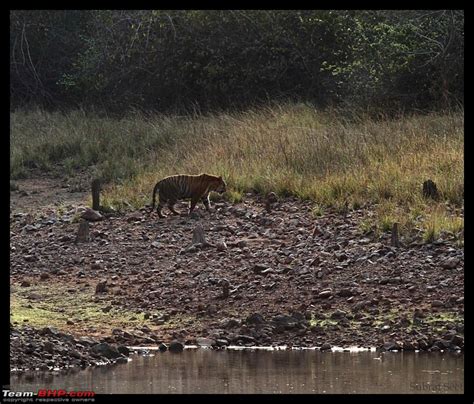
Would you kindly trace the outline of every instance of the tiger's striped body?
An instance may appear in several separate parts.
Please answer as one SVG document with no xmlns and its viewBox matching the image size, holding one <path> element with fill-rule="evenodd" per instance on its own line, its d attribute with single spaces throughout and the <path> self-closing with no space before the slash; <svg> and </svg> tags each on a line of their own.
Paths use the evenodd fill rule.
<svg viewBox="0 0 474 404">
<path fill-rule="evenodd" d="M 180 215 L 174 208 L 174 204 L 180 199 L 191 199 L 189 211 L 189 215 L 193 211 L 198 201 L 202 201 L 207 211 L 209 211 L 210 207 L 209 194 L 211 191 L 221 193 L 226 192 L 226 185 L 222 177 L 204 174 L 198 175 L 176 175 L 167 177 L 159 181 L 155 186 L 153 190 L 152 212 L 155 206 L 156 196 L 157 190 L 159 194 L 159 200 L 157 208 L 157 212 L 160 218 L 166 217 L 160 212 L 166 204 L 173 214 Z"/>
</svg>

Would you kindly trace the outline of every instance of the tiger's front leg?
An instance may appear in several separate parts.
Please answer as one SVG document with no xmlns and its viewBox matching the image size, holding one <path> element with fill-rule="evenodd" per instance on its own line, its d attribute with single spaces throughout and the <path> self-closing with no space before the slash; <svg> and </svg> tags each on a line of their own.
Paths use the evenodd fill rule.
<svg viewBox="0 0 474 404">
<path fill-rule="evenodd" d="M 195 198 L 191 199 L 190 206 L 188 214 L 190 215 L 193 211 L 198 201 L 198 199 L 193 199 Z"/>
<path fill-rule="evenodd" d="M 205 207 L 207 211 L 210 211 L 210 205 L 209 194 L 208 194 L 204 196 L 201 200 Z"/>
</svg>

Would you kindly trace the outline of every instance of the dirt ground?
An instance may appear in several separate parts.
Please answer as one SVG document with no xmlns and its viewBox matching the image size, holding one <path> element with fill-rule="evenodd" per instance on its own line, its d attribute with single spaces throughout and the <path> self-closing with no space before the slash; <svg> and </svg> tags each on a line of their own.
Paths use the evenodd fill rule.
<svg viewBox="0 0 474 404">
<path fill-rule="evenodd" d="M 67 179 L 63 179 L 56 177 L 36 174 L 33 178 L 19 179 L 13 181 L 16 190 L 10 192 L 10 212 L 27 212 L 44 211 L 64 205 L 74 205 L 85 204 L 89 196 L 89 192 L 84 179 L 80 184 L 68 182 Z"/>
<path fill-rule="evenodd" d="M 47 362 L 52 366 L 90 362 L 86 352 L 75 353 L 71 363 L 69 342 L 89 338 L 113 344 L 136 345 L 155 345 L 176 340 L 190 344 L 198 342 L 216 346 L 239 345 L 276 345 L 329 347 L 334 346 L 380 347 L 384 349 L 457 350 L 464 349 L 464 250 L 448 236 L 427 244 L 419 240 L 401 240 L 401 245 L 393 247 L 389 232 L 379 237 L 372 233 L 362 233 L 361 222 L 373 214 L 373 207 L 367 206 L 343 214 L 327 209 L 321 217 L 314 217 L 311 203 L 292 198 L 280 198 L 268 213 L 259 196 L 247 194 L 242 203 L 234 205 L 225 201 L 214 204 L 210 214 L 201 205 L 194 216 L 172 216 L 162 219 L 144 209 L 90 223 L 89 242 L 75 243 L 79 213 L 87 203 L 88 191 L 71 192 L 60 179 L 49 178 L 17 180 L 18 190 L 11 191 L 10 241 L 12 368 L 24 368 Z M 191 246 L 194 230 L 200 225 L 209 245 Z M 44 351 L 50 341 L 58 350 Z M 184 201 L 177 209 L 185 213 L 187 205 Z"/>
</svg>

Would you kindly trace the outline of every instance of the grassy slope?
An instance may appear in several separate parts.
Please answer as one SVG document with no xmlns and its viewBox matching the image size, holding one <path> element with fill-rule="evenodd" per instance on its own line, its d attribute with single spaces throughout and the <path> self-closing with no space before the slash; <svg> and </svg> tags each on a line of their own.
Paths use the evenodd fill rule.
<svg viewBox="0 0 474 404">
<path fill-rule="evenodd" d="M 16 112 L 11 114 L 11 173 L 13 178 L 23 176 L 27 167 L 51 168 L 59 162 L 63 165 L 63 171 L 72 176 L 77 168 L 87 167 L 111 183 L 104 195 L 104 204 L 118 208 L 129 206 L 136 208 L 150 203 L 151 191 L 157 180 L 169 174 L 207 172 L 224 176 L 230 186 L 229 199 L 239 201 L 244 191 L 253 189 L 260 192 L 275 191 L 282 195 L 294 195 L 315 201 L 315 212 L 319 213 L 327 206 L 342 207 L 346 203 L 354 207 L 367 203 L 375 204 L 376 216 L 361 226 L 383 231 L 389 229 L 394 220 L 400 222 L 402 231 L 422 228 L 426 239 L 433 239 L 442 229 L 458 234 L 463 228 L 463 219 L 459 209 L 463 207 L 464 179 L 463 165 L 464 129 L 464 111 L 405 116 L 395 119 L 372 119 L 363 115 L 350 119 L 338 112 L 317 110 L 305 104 L 286 104 L 243 112 L 202 116 L 168 116 L 153 114 L 132 113 L 121 119 L 101 117 L 77 111 L 66 114 L 53 114 L 40 111 Z M 421 183 L 429 177 L 436 182 L 443 198 L 437 202 L 423 200 L 421 194 Z"/>
</svg>

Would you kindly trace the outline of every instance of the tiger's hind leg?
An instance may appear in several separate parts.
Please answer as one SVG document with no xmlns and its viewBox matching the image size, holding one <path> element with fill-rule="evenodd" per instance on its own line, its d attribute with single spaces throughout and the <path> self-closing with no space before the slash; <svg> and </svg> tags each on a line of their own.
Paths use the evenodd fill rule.
<svg viewBox="0 0 474 404">
<path fill-rule="evenodd" d="M 159 217 L 161 218 L 165 218 L 166 216 L 162 214 L 163 205 L 159 204 L 158 203 L 157 212 Z"/>
<path fill-rule="evenodd" d="M 171 201 L 173 202 L 169 202 L 168 205 L 169 210 L 175 215 L 180 215 L 180 213 L 174 209 L 174 205 L 176 201 Z"/>
<path fill-rule="evenodd" d="M 160 199 L 157 208 L 157 212 L 159 217 L 161 218 L 165 218 L 167 216 L 163 215 L 162 210 L 164 206 L 163 204 L 167 201 L 161 196 L 160 195 Z"/>
</svg>

